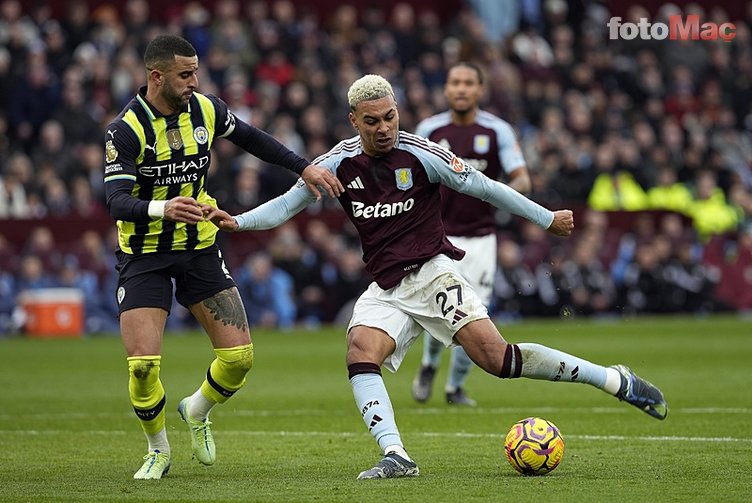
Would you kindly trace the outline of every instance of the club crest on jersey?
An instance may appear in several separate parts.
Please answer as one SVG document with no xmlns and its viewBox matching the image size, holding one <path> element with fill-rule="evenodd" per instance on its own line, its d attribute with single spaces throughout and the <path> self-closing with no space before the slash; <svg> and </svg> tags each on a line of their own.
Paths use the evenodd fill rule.
<svg viewBox="0 0 752 503">
<path fill-rule="evenodd" d="M 205 127 L 201 126 L 193 130 L 193 135 L 196 142 L 203 145 L 208 141 L 208 132 Z"/>
<path fill-rule="evenodd" d="M 179 129 L 171 129 L 166 132 L 166 134 L 169 146 L 174 150 L 177 150 L 183 147 L 183 140 Z"/>
<path fill-rule="evenodd" d="M 118 156 L 118 152 L 114 145 L 113 140 L 107 140 L 105 144 L 105 149 L 106 163 L 112 163 Z"/>
<path fill-rule="evenodd" d="M 481 154 L 485 154 L 489 152 L 490 146 L 490 139 L 489 135 L 482 134 L 484 135 L 475 135 L 474 137 L 473 148 L 476 153 Z"/>
<path fill-rule="evenodd" d="M 395 170 L 396 184 L 397 188 L 404 191 L 408 190 L 413 187 L 413 182 L 411 168 L 399 168 Z"/>
<path fill-rule="evenodd" d="M 453 170 L 457 173 L 462 173 L 465 168 L 465 166 L 463 162 L 459 157 L 455 156 L 453 156 L 451 160 L 451 166 Z"/>
</svg>

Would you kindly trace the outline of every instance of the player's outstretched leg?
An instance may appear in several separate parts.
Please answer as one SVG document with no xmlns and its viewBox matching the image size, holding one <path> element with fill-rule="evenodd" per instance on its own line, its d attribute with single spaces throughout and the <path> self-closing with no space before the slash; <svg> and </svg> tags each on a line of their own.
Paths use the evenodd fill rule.
<svg viewBox="0 0 752 503">
<path fill-rule="evenodd" d="M 456 405 L 460 405 L 472 407 L 476 406 L 476 401 L 471 398 L 465 393 L 464 386 L 473 364 L 472 361 L 460 345 L 452 349 L 451 356 L 448 380 L 445 390 L 445 396 L 448 404 Z"/>
<path fill-rule="evenodd" d="M 557 350 L 538 344 L 531 343 L 509 344 L 502 338 L 494 325 L 487 318 L 467 323 L 455 336 L 472 360 L 487 372 L 502 378 L 514 378 L 523 377 L 542 380 L 585 383 L 601 389 L 606 392 L 641 409 L 652 417 L 662 420 L 667 416 L 668 407 L 663 395 L 657 387 L 637 376 L 627 367 L 620 365 L 607 368 Z"/>
<path fill-rule="evenodd" d="M 628 367 L 624 365 L 616 365 L 609 367 L 609 369 L 618 371 L 621 376 L 621 385 L 619 390 L 616 395 L 619 400 L 627 402 L 643 411 L 651 416 L 661 420 L 666 418 L 668 411 L 668 406 L 662 393 L 658 388 L 651 383 L 639 377 Z"/>
<path fill-rule="evenodd" d="M 421 361 L 421 366 L 417 374 L 412 383 L 412 395 L 415 400 L 421 403 L 426 402 L 431 396 L 434 378 L 437 371 L 444 347 L 442 343 L 434 338 L 427 332 L 424 335 L 424 340 L 423 353 Z"/>
</svg>

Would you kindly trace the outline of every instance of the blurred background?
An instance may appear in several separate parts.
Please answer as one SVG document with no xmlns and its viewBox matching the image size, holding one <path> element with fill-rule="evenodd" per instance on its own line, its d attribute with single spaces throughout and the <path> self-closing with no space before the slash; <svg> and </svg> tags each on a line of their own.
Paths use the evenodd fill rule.
<svg viewBox="0 0 752 503">
<path fill-rule="evenodd" d="M 380 73 L 395 86 L 403 130 L 412 131 L 419 120 L 446 109 L 443 86 L 446 69 L 458 61 L 476 61 L 486 72 L 487 83 L 482 108 L 507 120 L 516 128 L 533 181 L 532 199 L 551 208 L 573 208 L 578 228 L 570 239 L 552 238 L 535 226 L 505 214 L 498 214 L 498 264 L 491 315 L 501 323 L 532 317 L 617 317 L 664 313 L 748 312 L 752 306 L 752 1 L 603 2 L 584 0 L 472 0 L 355 2 L 268 0 L 166 1 L 0 0 L 0 337 L 28 333 L 117 333 L 114 268 L 115 224 L 106 211 L 103 194 L 103 129 L 146 82 L 141 56 L 148 41 L 165 31 L 186 37 L 198 50 L 200 92 L 219 95 L 237 116 L 265 130 L 310 161 L 354 133 L 347 119 L 346 89 L 363 73 Z M 274 231 L 220 235 L 220 246 L 244 298 L 251 325 L 282 329 L 347 323 L 353 301 L 371 281 L 363 269 L 357 236 L 334 200 L 324 200 Z M 222 208 L 234 214 L 259 205 L 290 188 L 296 176 L 279 167 L 268 166 L 223 140 L 214 146 L 208 187 Z M 635 23 L 642 18 L 664 21 L 673 14 L 699 16 L 700 22 L 735 23 L 734 40 L 611 40 L 606 24 L 613 15 Z M 168 329 L 196 327 L 188 311 L 175 304 Z"/>
</svg>

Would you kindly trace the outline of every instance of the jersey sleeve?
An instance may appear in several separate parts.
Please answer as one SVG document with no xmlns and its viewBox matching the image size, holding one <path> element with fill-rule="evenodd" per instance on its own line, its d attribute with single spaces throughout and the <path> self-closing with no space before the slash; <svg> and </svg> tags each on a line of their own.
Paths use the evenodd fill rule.
<svg viewBox="0 0 752 503">
<path fill-rule="evenodd" d="M 430 181 L 442 184 L 456 191 L 472 196 L 489 203 L 498 208 L 527 219 L 545 229 L 549 227 L 553 221 L 554 216 L 552 212 L 502 183 L 489 178 L 468 164 L 448 150 L 435 143 L 425 140 L 425 148 L 417 148 L 412 150 L 420 159 Z"/>
<path fill-rule="evenodd" d="M 249 211 L 233 217 L 238 224 L 240 230 L 261 230 L 275 228 L 288 220 L 317 199 L 308 190 L 303 179 L 299 179 L 292 188 L 283 194 Z"/>
<path fill-rule="evenodd" d="M 216 110 L 215 136 L 227 139 L 239 146 L 249 153 L 268 163 L 282 166 L 299 175 L 309 165 L 308 161 L 295 153 L 266 132 L 235 117 L 224 101 L 214 95 L 206 95 L 212 102 Z"/>
<path fill-rule="evenodd" d="M 417 125 L 415 130 L 415 134 L 422 137 L 427 138 L 431 135 L 432 129 L 425 119 Z"/>
<path fill-rule="evenodd" d="M 504 170 L 507 174 L 521 167 L 526 167 L 526 163 L 520 146 L 513 129 L 509 124 L 501 123 L 494 128 L 497 136 L 498 154 Z"/>
<path fill-rule="evenodd" d="M 137 136 L 124 121 L 119 120 L 110 124 L 105 133 L 104 143 L 105 148 L 104 184 L 107 208 L 113 219 L 134 222 L 142 222 L 150 220 L 148 213 L 149 201 L 141 200 L 132 195 L 136 180 L 136 162 L 141 152 L 141 146 Z"/>
</svg>

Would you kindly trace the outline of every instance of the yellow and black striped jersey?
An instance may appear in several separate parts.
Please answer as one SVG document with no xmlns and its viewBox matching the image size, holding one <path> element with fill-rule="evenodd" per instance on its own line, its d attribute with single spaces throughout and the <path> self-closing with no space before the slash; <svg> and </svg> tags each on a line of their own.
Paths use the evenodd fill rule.
<svg viewBox="0 0 752 503">
<path fill-rule="evenodd" d="M 222 101 L 215 97 L 194 93 L 185 110 L 165 117 L 147 102 L 143 89 L 108 127 L 105 136 L 105 183 L 108 193 L 123 181 L 132 186 L 129 193 L 134 197 L 147 203 L 152 200 L 168 200 L 178 196 L 194 197 L 199 202 L 216 203 L 205 191 L 205 181 L 210 162 L 210 149 L 215 138 L 229 134 L 235 126 L 234 118 Z M 201 249 L 213 244 L 217 229 L 210 221 L 192 225 L 160 219 L 152 220 L 147 216 L 139 221 L 118 220 L 119 247 L 126 253 L 144 253 Z"/>
<path fill-rule="evenodd" d="M 148 203 L 153 200 L 166 201 L 178 196 L 192 197 L 199 202 L 215 206 L 216 202 L 206 191 L 206 178 L 210 163 L 210 149 L 215 139 L 225 137 L 267 162 L 282 165 L 298 173 L 308 165 L 307 161 L 292 152 L 266 133 L 235 118 L 221 98 L 194 92 L 184 111 L 167 116 L 162 114 L 145 99 L 146 89 L 144 86 L 114 121 L 108 125 L 105 135 L 105 155 L 104 178 L 108 209 L 117 222 L 119 247 L 123 252 L 133 254 L 193 250 L 205 248 L 213 244 L 218 230 L 211 222 L 200 222 L 196 225 L 174 222 L 163 218 L 151 219 L 148 214 Z"/>
</svg>

